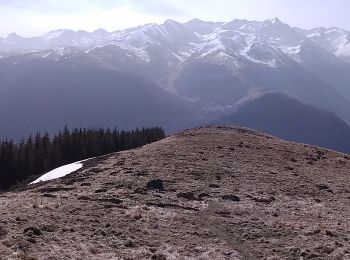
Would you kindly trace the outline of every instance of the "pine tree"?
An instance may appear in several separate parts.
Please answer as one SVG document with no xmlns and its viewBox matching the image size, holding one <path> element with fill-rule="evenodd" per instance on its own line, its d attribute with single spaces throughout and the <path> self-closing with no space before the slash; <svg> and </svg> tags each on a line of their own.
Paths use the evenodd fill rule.
<svg viewBox="0 0 350 260">
<path fill-rule="evenodd" d="M 17 183 L 20 183 L 26 180 L 30 181 L 35 177 L 45 173 L 59 166 L 88 158 L 137 147 L 152 142 L 157 141 L 165 137 L 164 131 L 160 128 L 150 128 L 136 129 L 132 131 L 122 131 L 107 129 L 73 129 L 71 132 L 66 125 L 63 131 L 55 135 L 51 139 L 48 133 L 42 135 L 38 132 L 34 138 L 30 135 L 27 139 L 23 139 L 17 144 L 10 140 L 0 141 L 0 190 L 9 188 Z"/>
</svg>

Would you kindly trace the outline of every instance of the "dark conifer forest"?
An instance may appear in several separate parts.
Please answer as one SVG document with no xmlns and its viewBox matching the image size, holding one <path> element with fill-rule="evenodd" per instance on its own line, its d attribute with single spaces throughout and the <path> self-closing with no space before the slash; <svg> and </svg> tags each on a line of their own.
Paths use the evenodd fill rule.
<svg viewBox="0 0 350 260">
<path fill-rule="evenodd" d="M 60 166 L 88 158 L 99 156 L 110 153 L 135 148 L 153 142 L 158 141 L 166 136 L 162 128 L 146 128 L 129 131 L 123 131 L 107 129 L 96 129 L 94 128 L 69 130 L 66 126 L 65 129 L 52 137 L 46 133 L 42 135 L 30 136 L 26 139 L 22 139 L 18 144 L 11 140 L 6 140 L 0 141 L 0 190 L 6 190 L 18 184 L 25 183 L 47 172 Z"/>
</svg>

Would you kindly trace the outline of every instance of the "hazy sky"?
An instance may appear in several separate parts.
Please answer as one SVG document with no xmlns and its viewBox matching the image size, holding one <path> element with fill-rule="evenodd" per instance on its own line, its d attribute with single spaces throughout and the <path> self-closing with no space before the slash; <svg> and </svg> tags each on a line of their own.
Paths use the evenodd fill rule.
<svg viewBox="0 0 350 260">
<path fill-rule="evenodd" d="M 180 21 L 186 21 L 195 17 L 205 20 L 220 21 L 228 21 L 238 18 L 253 20 L 263 20 L 277 16 L 283 21 L 291 25 L 306 28 L 317 26 L 338 26 L 350 30 L 350 0 L 0 0 L 0 36 L 5 37 L 11 32 L 16 32 L 21 35 L 26 36 L 40 35 L 54 29 L 66 28 L 75 30 L 80 29 L 91 31 L 102 28 L 112 31 L 152 22 L 161 23 L 168 19 L 174 19 Z"/>
</svg>

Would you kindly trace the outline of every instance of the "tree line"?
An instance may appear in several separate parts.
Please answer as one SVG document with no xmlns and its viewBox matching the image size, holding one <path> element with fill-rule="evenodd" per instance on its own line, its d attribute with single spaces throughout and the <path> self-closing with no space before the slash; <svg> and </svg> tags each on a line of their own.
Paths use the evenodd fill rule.
<svg viewBox="0 0 350 260">
<path fill-rule="evenodd" d="M 26 183 L 47 172 L 60 166 L 82 160 L 88 158 L 104 155 L 110 153 L 135 148 L 153 142 L 157 141 L 165 137 L 163 129 L 158 127 L 138 129 L 130 131 L 120 131 L 116 129 L 77 128 L 72 130 L 65 126 L 64 130 L 51 137 L 46 133 L 42 135 L 38 133 L 34 136 L 31 136 L 16 143 L 12 140 L 8 140 L 0 141 L 0 190 L 6 190 L 14 186 L 22 183 Z"/>
</svg>

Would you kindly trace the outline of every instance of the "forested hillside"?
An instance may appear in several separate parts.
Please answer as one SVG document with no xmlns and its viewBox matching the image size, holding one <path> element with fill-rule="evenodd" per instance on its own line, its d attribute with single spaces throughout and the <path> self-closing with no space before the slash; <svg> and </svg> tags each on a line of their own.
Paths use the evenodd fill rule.
<svg viewBox="0 0 350 260">
<path fill-rule="evenodd" d="M 159 127 L 138 129 L 130 131 L 123 131 L 107 129 L 79 129 L 77 128 L 71 131 L 66 126 L 65 129 L 51 138 L 47 133 L 43 135 L 38 134 L 34 137 L 30 136 L 28 138 L 17 143 L 7 140 L 0 142 L 0 190 L 7 189 L 16 184 L 28 181 L 57 167 L 66 164 L 85 159 L 123 150 L 135 148 L 161 139 L 165 137 L 163 129 Z"/>
</svg>

